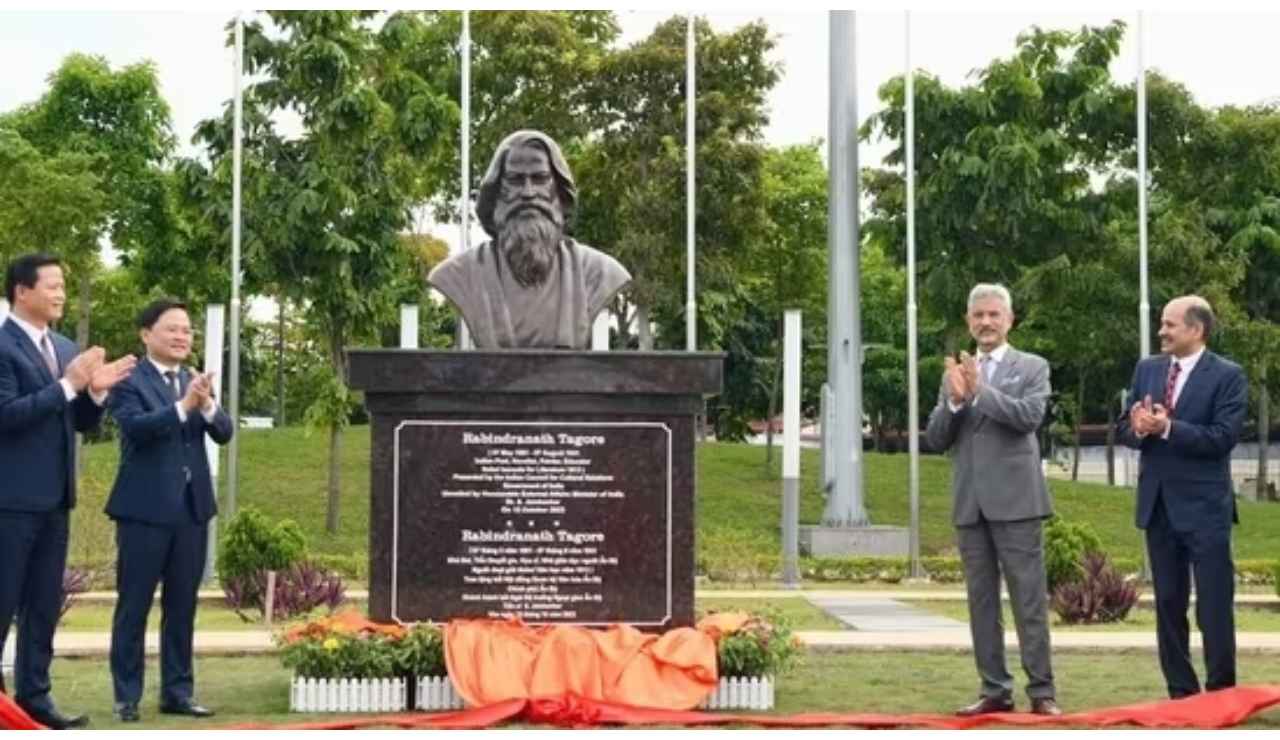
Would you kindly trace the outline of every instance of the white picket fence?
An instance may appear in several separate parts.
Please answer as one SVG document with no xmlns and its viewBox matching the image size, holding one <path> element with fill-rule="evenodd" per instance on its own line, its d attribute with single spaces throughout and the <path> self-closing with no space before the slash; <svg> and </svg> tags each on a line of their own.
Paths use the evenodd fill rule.
<svg viewBox="0 0 1280 740">
<path fill-rule="evenodd" d="M 753 676 L 751 677 L 722 677 L 712 695 L 704 702 L 703 707 L 707 709 L 735 709 L 768 710 L 773 709 L 775 700 L 773 676 Z"/>
<path fill-rule="evenodd" d="M 417 678 L 415 707 L 420 710 L 431 711 L 438 711 L 460 709 L 465 708 L 465 703 L 454 687 L 448 676 L 421 676 Z"/>
<path fill-rule="evenodd" d="M 406 681 L 401 678 L 363 679 L 329 679 L 301 678 L 294 675 L 290 688 L 290 712 L 379 712 L 402 711 L 406 709 Z"/>
</svg>

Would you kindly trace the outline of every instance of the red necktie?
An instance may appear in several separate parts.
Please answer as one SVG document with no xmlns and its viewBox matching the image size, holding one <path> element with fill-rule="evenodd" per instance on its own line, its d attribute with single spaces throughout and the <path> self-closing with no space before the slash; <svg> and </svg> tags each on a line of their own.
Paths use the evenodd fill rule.
<svg viewBox="0 0 1280 740">
<path fill-rule="evenodd" d="M 1166 408 L 1171 415 L 1174 408 L 1174 398 L 1181 366 L 1177 359 L 1172 359 L 1171 365 L 1166 386 L 1164 398 Z"/>
</svg>

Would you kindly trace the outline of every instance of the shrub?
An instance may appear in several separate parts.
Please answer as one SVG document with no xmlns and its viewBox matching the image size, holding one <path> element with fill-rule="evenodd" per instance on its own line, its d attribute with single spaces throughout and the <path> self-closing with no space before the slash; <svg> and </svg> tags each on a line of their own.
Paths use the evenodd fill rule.
<svg viewBox="0 0 1280 740">
<path fill-rule="evenodd" d="M 1275 562 L 1272 573 L 1272 581 L 1276 594 L 1280 597 L 1280 560 Z"/>
<path fill-rule="evenodd" d="M 1060 584 L 1054 591 L 1052 597 L 1052 607 L 1065 624 L 1083 624 L 1106 623 L 1123 621 L 1138 601 L 1139 594 L 1134 582 L 1123 577 L 1112 568 L 1104 554 L 1093 552 L 1085 556 L 1082 577 L 1077 581 Z"/>
<path fill-rule="evenodd" d="M 1052 594 L 1059 585 L 1078 581 L 1083 574 L 1082 565 L 1086 553 L 1102 552 L 1101 540 L 1094 529 L 1088 523 L 1073 523 L 1065 521 L 1061 517 L 1055 516 L 1049 519 L 1044 529 L 1044 557 L 1049 590 Z"/>
<path fill-rule="evenodd" d="M 306 560 L 277 572 L 273 602 L 273 618 L 284 620 L 307 615 L 317 608 L 326 607 L 330 613 L 345 601 L 346 587 L 339 575 Z M 255 608 L 265 617 L 265 595 L 267 587 L 267 571 L 261 570 L 249 575 L 233 577 L 223 583 L 224 594 L 227 604 L 249 622 L 241 610 Z"/>
<path fill-rule="evenodd" d="M 265 578 L 260 589 L 256 574 L 268 570 L 283 571 L 301 559 L 305 551 L 306 541 L 301 529 L 294 521 L 286 519 L 273 524 L 260 511 L 247 507 L 237 513 L 227 525 L 217 561 L 219 577 L 230 604 L 233 600 L 245 606 L 261 606 L 265 585 Z"/>
<path fill-rule="evenodd" d="M 59 616 L 59 624 L 71 607 L 75 604 L 77 595 L 88 591 L 93 575 L 88 571 L 72 566 L 64 568 L 62 583 L 63 592 Z"/>
<path fill-rule="evenodd" d="M 793 665 L 800 652 L 800 645 L 783 619 L 752 615 L 738 630 L 720 637 L 717 646 L 717 657 L 719 676 L 727 677 L 777 675 L 786 671 Z"/>
</svg>

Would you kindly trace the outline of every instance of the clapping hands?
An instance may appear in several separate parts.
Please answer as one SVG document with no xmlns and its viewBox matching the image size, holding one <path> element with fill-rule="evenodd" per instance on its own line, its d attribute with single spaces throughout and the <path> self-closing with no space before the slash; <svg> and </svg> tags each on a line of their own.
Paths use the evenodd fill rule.
<svg viewBox="0 0 1280 740">
<path fill-rule="evenodd" d="M 958 359 L 949 355 L 944 358 L 944 365 L 947 391 L 952 403 L 956 405 L 961 405 L 972 400 L 976 395 L 980 387 L 982 375 L 978 370 L 976 359 L 967 352 L 960 352 Z"/>
<path fill-rule="evenodd" d="M 1135 403 L 1130 411 L 1130 425 L 1136 435 L 1141 437 L 1152 434 L 1163 435 L 1170 422 L 1168 411 L 1162 404 L 1154 403 L 1149 393 L 1143 400 Z"/>
</svg>

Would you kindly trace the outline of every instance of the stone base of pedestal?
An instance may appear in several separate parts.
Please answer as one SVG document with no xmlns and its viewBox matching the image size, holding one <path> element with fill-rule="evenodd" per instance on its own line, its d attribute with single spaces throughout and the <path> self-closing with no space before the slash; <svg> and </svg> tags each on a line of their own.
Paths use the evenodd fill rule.
<svg viewBox="0 0 1280 740">
<path fill-rule="evenodd" d="M 802 554 L 817 557 L 846 556 L 881 557 L 906 557 L 909 553 L 909 532 L 907 528 L 881 525 L 871 525 L 859 527 L 806 526 L 799 527 L 799 548 Z"/>
</svg>

